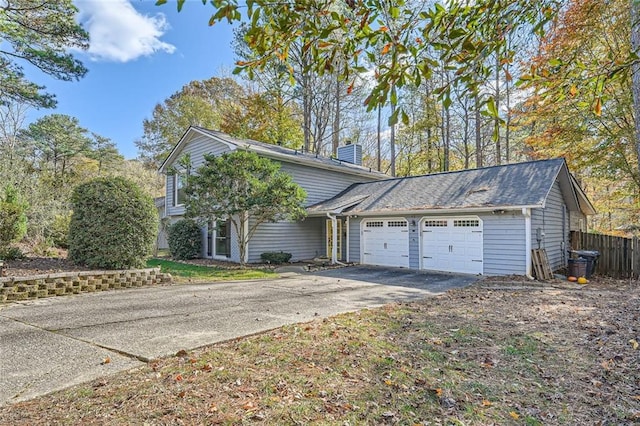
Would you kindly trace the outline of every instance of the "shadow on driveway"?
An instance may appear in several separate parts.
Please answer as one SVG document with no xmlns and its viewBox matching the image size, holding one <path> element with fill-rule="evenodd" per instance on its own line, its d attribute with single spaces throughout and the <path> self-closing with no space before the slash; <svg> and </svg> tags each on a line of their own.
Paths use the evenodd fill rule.
<svg viewBox="0 0 640 426">
<path fill-rule="evenodd" d="M 442 273 L 429 271 L 417 270 L 412 270 L 401 268 L 378 267 L 374 266 L 350 266 L 341 268 L 323 270 L 309 273 L 307 274 L 331 278 L 352 280 L 385 285 L 404 287 L 426 290 L 432 293 L 443 293 L 450 289 L 467 287 L 480 279 L 480 276 L 465 274 Z"/>
</svg>

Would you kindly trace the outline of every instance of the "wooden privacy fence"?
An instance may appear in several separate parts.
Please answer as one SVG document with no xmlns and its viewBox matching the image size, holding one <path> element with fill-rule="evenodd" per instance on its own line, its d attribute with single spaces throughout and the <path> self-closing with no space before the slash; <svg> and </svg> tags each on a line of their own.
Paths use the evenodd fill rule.
<svg viewBox="0 0 640 426">
<path fill-rule="evenodd" d="M 595 250 L 601 253 L 597 261 L 594 273 L 615 278 L 638 278 L 640 274 L 640 239 L 620 237 L 576 231 L 571 231 L 571 245 L 574 250 Z"/>
</svg>

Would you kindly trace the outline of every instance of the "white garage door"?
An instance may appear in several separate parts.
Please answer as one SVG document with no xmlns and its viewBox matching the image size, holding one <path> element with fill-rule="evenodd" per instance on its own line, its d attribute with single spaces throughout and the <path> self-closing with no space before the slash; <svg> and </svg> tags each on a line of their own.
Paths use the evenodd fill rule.
<svg viewBox="0 0 640 426">
<path fill-rule="evenodd" d="M 409 267 L 409 243 L 408 222 L 403 218 L 394 218 L 392 219 L 385 219 L 367 220 L 363 222 L 363 264 L 397 267 Z"/>
<path fill-rule="evenodd" d="M 422 221 L 422 239 L 421 246 L 422 260 L 421 269 L 477 274 L 483 274 L 483 222 L 477 217 L 473 217 L 437 218 L 425 217 Z"/>
</svg>

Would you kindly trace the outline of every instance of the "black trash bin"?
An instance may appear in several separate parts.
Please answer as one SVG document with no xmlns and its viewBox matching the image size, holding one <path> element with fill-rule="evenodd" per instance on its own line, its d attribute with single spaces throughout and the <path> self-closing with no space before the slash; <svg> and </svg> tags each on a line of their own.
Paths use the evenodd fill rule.
<svg viewBox="0 0 640 426">
<path fill-rule="evenodd" d="M 587 260 L 583 258 L 576 259 L 568 259 L 568 275 L 576 277 L 586 277 L 587 273 Z"/>
<path fill-rule="evenodd" d="M 574 250 L 570 253 L 572 253 L 572 257 L 584 258 L 587 262 L 586 274 L 585 277 L 590 278 L 595 268 L 598 259 L 600 255 L 599 251 L 591 250 Z"/>
</svg>

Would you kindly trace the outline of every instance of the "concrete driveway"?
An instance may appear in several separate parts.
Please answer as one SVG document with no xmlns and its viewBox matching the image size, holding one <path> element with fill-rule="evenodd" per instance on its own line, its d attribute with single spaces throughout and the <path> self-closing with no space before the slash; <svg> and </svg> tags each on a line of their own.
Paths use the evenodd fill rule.
<svg viewBox="0 0 640 426">
<path fill-rule="evenodd" d="M 474 276 L 439 274 L 393 269 L 366 267 L 349 267 L 312 273 L 287 272 L 279 279 L 269 280 L 166 286 L 124 290 L 45 299 L 0 306 L 0 405 L 28 399 L 107 375 L 141 366 L 150 359 L 173 355 L 181 349 L 190 349 L 291 324 L 397 301 L 411 301 L 437 294 L 452 288 L 466 286 L 477 280 Z"/>
</svg>

